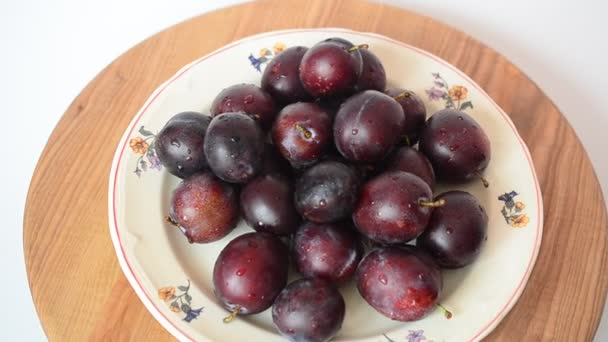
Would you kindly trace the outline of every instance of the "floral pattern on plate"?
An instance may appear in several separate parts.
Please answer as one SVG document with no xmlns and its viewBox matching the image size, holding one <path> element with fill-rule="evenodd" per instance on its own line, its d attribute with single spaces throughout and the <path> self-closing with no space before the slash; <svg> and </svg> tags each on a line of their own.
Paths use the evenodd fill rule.
<svg viewBox="0 0 608 342">
<path fill-rule="evenodd" d="M 515 197 L 520 194 L 514 191 L 510 191 L 512 192 L 502 194 L 497 199 L 504 202 L 501 212 L 507 223 L 513 227 L 520 228 L 527 226 L 530 220 L 527 214 L 521 212 L 527 206 L 521 201 L 515 201 Z"/>
<path fill-rule="evenodd" d="M 187 285 L 182 285 L 175 287 L 171 286 L 158 289 L 158 298 L 168 303 L 170 302 L 169 306 L 170 310 L 176 313 L 183 312 L 186 316 L 182 319 L 189 323 L 194 319 L 198 318 L 202 311 L 203 307 L 196 309 L 191 308 L 192 298 L 188 292 L 190 288 L 190 282 L 189 279 Z M 176 294 L 176 290 L 181 292 L 181 294 Z"/>
<path fill-rule="evenodd" d="M 286 48 L 285 44 L 281 42 L 277 42 L 272 48 L 262 48 L 259 52 L 257 57 L 252 54 L 249 55 L 248 58 L 252 66 L 259 72 L 261 72 L 261 66 L 269 62 L 273 58 L 280 53 Z"/>
<path fill-rule="evenodd" d="M 445 108 L 454 108 L 462 111 L 473 107 L 472 101 L 467 100 L 468 90 L 465 86 L 459 85 L 454 85 L 450 87 L 447 81 L 438 73 L 432 73 L 434 85 L 430 88 L 425 90 L 430 101 L 436 101 L 441 100 L 445 101 Z"/>
<path fill-rule="evenodd" d="M 156 135 L 149 131 L 143 126 L 141 126 L 138 131 L 139 135 L 129 140 L 129 146 L 134 153 L 140 155 L 137 160 L 134 172 L 139 178 L 142 173 L 152 169 L 157 170 L 161 170 L 162 166 L 160 161 L 156 153 L 154 146 Z"/>
<path fill-rule="evenodd" d="M 432 340 L 428 340 L 424 335 L 424 330 L 409 330 L 408 335 L 404 338 L 406 338 L 405 342 L 424 342 L 422 341 L 429 342 L 433 342 Z M 387 339 L 388 342 L 398 342 L 396 341 L 385 334 L 382 335 Z"/>
</svg>

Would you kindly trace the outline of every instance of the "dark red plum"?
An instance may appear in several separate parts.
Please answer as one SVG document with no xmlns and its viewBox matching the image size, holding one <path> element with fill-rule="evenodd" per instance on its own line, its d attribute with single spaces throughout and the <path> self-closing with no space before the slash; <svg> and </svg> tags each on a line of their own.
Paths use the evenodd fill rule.
<svg viewBox="0 0 608 342">
<path fill-rule="evenodd" d="M 172 197 L 169 216 L 169 221 L 180 228 L 190 243 L 205 243 L 218 240 L 232 231 L 238 222 L 239 213 L 237 192 L 231 185 L 222 181 L 209 172 L 205 172 L 193 175 L 182 181 L 174 191 Z"/>
<path fill-rule="evenodd" d="M 403 130 L 405 120 L 402 108 L 394 99 L 387 95 L 374 90 L 369 90 L 354 95 L 344 102 L 338 111 L 334 123 L 334 138 L 335 144 L 340 153 L 347 159 L 355 162 L 370 163 L 379 162 L 388 155 L 399 140 Z"/>
<path fill-rule="evenodd" d="M 379 175 L 365 183 L 362 187 L 353 215 L 353 221 L 357 229 L 363 234 L 372 240 L 386 244 L 405 243 L 415 238 L 423 232 L 429 221 L 433 206 L 440 206 L 441 202 L 430 202 L 433 198 L 431 188 L 420 178 L 410 173 L 399 171 L 390 171 Z"/>
<path fill-rule="evenodd" d="M 435 178 L 432 166 L 429 160 L 419 151 L 411 147 L 406 146 L 397 149 L 389 159 L 385 167 L 385 171 L 402 171 L 411 173 L 419 177 L 429 185 L 432 189 L 435 184 Z"/>
<path fill-rule="evenodd" d="M 429 118 L 422 133 L 419 146 L 421 152 L 425 154 L 432 164 L 438 180 L 457 182 L 466 181 L 476 177 L 481 178 L 487 188 L 488 184 L 481 175 L 490 162 L 491 156 L 490 140 L 477 122 L 465 112 L 454 109 L 445 109 L 437 112 Z"/>
<path fill-rule="evenodd" d="M 211 105 L 211 115 L 215 116 L 222 113 L 235 112 L 243 112 L 255 119 L 262 127 L 269 128 L 276 116 L 278 110 L 272 97 L 258 86 L 251 84 L 238 84 L 229 87 L 221 91 L 214 100 Z"/>
<path fill-rule="evenodd" d="M 297 230 L 300 220 L 298 213 L 295 209 L 293 201 L 294 191 L 290 180 L 286 177 L 276 173 L 272 173 L 256 177 L 242 188 L 240 195 L 240 203 L 243 216 L 248 225 L 257 231 L 264 231 L 278 235 L 288 235 L 293 233 Z"/>
<path fill-rule="evenodd" d="M 404 112 L 405 119 L 405 123 L 403 131 L 404 138 L 406 143 L 411 146 L 415 145 L 419 140 L 420 135 L 424 127 L 426 118 L 426 109 L 424 103 L 420 97 L 413 92 L 413 91 L 401 88 L 391 88 L 386 91 L 386 94 L 394 98 L 401 106 Z"/>
<path fill-rule="evenodd" d="M 437 200 L 445 200 L 446 204 L 434 210 L 431 216 L 429 224 L 425 231 L 417 240 L 417 245 L 428 252 L 442 268 L 459 268 L 469 265 L 477 259 L 487 234 L 488 217 L 484 209 L 476 198 L 468 192 L 458 191 L 450 191 L 437 196 Z"/>
<path fill-rule="evenodd" d="M 320 224 L 309 222 L 300 227 L 295 235 L 293 242 L 293 258 L 296 266 L 296 270 L 305 277 L 310 278 L 316 277 L 326 279 L 338 284 L 344 283 L 354 275 L 357 266 L 362 256 L 363 250 L 356 233 L 344 224 Z"/>
<path fill-rule="evenodd" d="M 263 166 L 264 142 L 264 135 L 258 124 L 250 117 L 243 113 L 222 113 L 212 119 L 208 129 L 204 145 L 204 152 L 210 167 L 214 174 L 225 181 L 233 183 L 244 183 L 250 180 L 258 174 Z"/>
<path fill-rule="evenodd" d="M 359 49 L 362 57 L 362 72 L 355 87 L 357 91 L 374 90 L 382 92 L 386 91 L 386 86 L 387 80 L 385 70 L 379 58 L 372 52 L 368 49 Z"/>
<path fill-rule="evenodd" d="M 195 112 L 182 112 L 172 117 L 165 125 L 157 135 L 154 144 L 156 153 L 160 161 L 170 173 L 180 178 L 184 178 L 207 168 L 208 164 L 203 151 L 204 142 L 207 129 L 212 117 Z"/>
<path fill-rule="evenodd" d="M 278 150 L 284 158 L 290 162 L 293 167 L 298 168 L 310 165 L 319 160 L 327 150 L 332 142 L 332 121 L 330 116 L 326 110 L 314 103 L 299 102 L 286 106 L 279 114 L 272 128 L 272 135 L 274 143 Z"/>
<path fill-rule="evenodd" d="M 402 248 L 392 247 L 380 248 L 372 251 L 365 257 L 359 266 L 356 276 L 359 293 L 373 308 L 390 319 L 405 322 L 419 320 L 435 309 L 442 290 L 442 276 L 439 268 L 428 255 L 412 246 Z"/>
<path fill-rule="evenodd" d="M 299 66 L 302 59 L 308 48 L 301 46 L 295 46 L 286 49 L 273 58 L 266 67 L 263 73 L 261 83 L 263 89 L 267 92 L 278 102 L 282 104 L 288 104 L 296 102 L 312 100 L 312 96 L 306 91 L 299 77 Z"/>
<path fill-rule="evenodd" d="M 326 97 L 347 95 L 353 92 L 362 70 L 362 60 L 359 48 L 341 39 L 337 40 L 329 39 L 318 43 L 309 49 L 304 55 L 299 67 L 299 75 L 303 85 L 307 92 L 315 97 Z"/>
<path fill-rule="evenodd" d="M 296 180 L 295 201 L 296 209 L 302 216 L 311 221 L 320 223 L 337 221 L 348 217 L 351 213 L 358 196 L 359 184 L 359 178 L 357 173 L 354 169 L 347 165 L 339 162 L 331 161 L 324 161 L 315 165 L 303 172 L 301 176 Z"/>
<path fill-rule="evenodd" d="M 334 337 L 341 328 L 345 313 L 345 303 L 341 294 L 332 284 L 325 280 L 316 278 L 317 279 L 300 279 L 289 284 L 280 294 L 273 305 L 272 312 L 273 322 L 280 333 L 290 341 L 299 341 L 322 342 L 328 341 Z"/>
<path fill-rule="evenodd" d="M 245 315 L 257 313 L 265 310 L 271 306 L 276 297 L 285 286 L 287 282 L 288 268 L 288 249 L 279 238 L 269 233 L 261 232 L 254 232 L 241 235 L 227 244 L 216 260 L 213 272 L 214 293 L 224 308 L 233 313 L 224 320 L 228 322 L 238 314 Z"/>
</svg>

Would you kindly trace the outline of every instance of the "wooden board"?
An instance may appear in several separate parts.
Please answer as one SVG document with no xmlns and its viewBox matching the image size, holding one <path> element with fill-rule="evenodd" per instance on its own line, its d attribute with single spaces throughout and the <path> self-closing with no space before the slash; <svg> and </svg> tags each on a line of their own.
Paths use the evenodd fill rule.
<svg viewBox="0 0 608 342">
<path fill-rule="evenodd" d="M 51 341 L 118 340 L 156 341 L 171 340 L 171 336 L 153 319 L 130 288 L 119 267 L 109 235 L 107 217 L 107 199 L 108 179 L 113 153 L 126 126 L 153 90 L 185 64 L 236 39 L 270 30 L 312 27 L 340 27 L 380 33 L 424 49 L 443 58 L 467 73 L 510 115 L 530 149 L 543 191 L 545 225 L 542 245 L 538 261 L 523 295 L 501 325 L 489 336 L 488 340 L 527 341 L 576 341 L 591 340 L 595 333 L 603 307 L 608 283 L 607 219 L 606 210 L 598 182 L 586 153 L 571 127 L 550 100 L 516 67 L 499 54 L 460 32 L 431 19 L 389 6 L 358 1 L 314 0 L 300 1 L 271 0 L 244 4 L 203 15 L 167 29 L 132 48 L 102 71 L 73 102 L 53 132 L 40 159 L 31 183 L 24 218 L 24 242 L 27 271 L 34 301 L 45 331 Z"/>
</svg>

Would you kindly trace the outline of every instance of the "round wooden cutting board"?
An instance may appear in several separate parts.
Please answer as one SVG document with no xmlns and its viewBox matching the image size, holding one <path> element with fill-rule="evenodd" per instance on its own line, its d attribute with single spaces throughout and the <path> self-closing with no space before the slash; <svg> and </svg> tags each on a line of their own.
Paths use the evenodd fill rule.
<svg viewBox="0 0 608 342">
<path fill-rule="evenodd" d="M 144 308 L 120 270 L 108 230 L 107 203 L 108 178 L 115 149 L 128 123 L 151 93 L 185 64 L 239 38 L 271 30 L 314 27 L 339 27 L 379 33 L 421 48 L 441 57 L 462 70 L 480 85 L 511 117 L 531 152 L 544 196 L 544 234 L 538 261 L 522 296 L 509 314 L 487 339 L 510 341 L 580 341 L 593 339 L 602 312 L 608 281 L 607 221 L 606 208 L 598 182 L 586 153 L 571 127 L 555 106 L 527 76 L 499 54 L 464 34 L 431 19 L 389 6 L 358 1 L 303 0 L 299 1 L 269 0 L 240 5 L 196 17 L 159 33 L 127 51 L 99 74 L 74 101 L 54 130 L 40 159 L 31 183 L 25 210 L 24 225 L 25 259 L 34 302 L 46 334 L 51 341 L 118 340 L 156 341 L 173 339 Z"/>
</svg>

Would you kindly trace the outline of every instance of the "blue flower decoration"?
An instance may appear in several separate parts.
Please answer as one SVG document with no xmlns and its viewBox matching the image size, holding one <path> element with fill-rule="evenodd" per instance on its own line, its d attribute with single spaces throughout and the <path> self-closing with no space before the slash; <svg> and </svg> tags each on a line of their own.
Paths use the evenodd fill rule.
<svg viewBox="0 0 608 342">
<path fill-rule="evenodd" d="M 514 191 L 510 191 L 512 192 L 501 194 L 497 199 L 505 202 L 512 201 L 514 197 L 518 195 L 518 193 Z"/>
<path fill-rule="evenodd" d="M 160 160 L 156 155 L 153 149 L 149 149 L 149 150 L 147 154 L 150 170 L 151 169 L 161 170 L 161 164 Z"/>
<path fill-rule="evenodd" d="M 202 307 L 198 309 L 193 309 L 189 310 L 186 314 L 186 316 L 183 320 L 189 323 L 194 319 L 196 319 L 201 313 L 203 309 L 203 307 Z"/>
<path fill-rule="evenodd" d="M 253 67 L 259 72 L 261 72 L 261 65 L 267 60 L 265 57 L 257 58 L 250 54 L 248 58 Z"/>
<path fill-rule="evenodd" d="M 513 202 L 514 197 L 518 195 L 518 193 L 514 191 L 512 191 L 508 193 L 505 193 L 499 196 L 498 199 L 505 202 L 505 206 L 510 209 L 514 207 L 515 203 L 514 200 Z"/>
<path fill-rule="evenodd" d="M 420 342 L 426 340 L 426 338 L 424 335 L 424 330 L 409 330 L 409 333 L 406 338 L 408 342 Z"/>
</svg>

